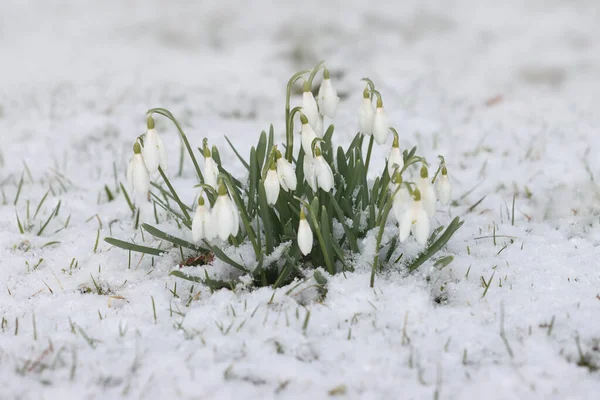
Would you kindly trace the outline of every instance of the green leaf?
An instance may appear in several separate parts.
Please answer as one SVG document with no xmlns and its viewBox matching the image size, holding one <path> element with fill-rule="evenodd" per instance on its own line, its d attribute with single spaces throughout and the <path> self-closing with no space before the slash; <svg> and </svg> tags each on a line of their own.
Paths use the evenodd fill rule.
<svg viewBox="0 0 600 400">
<path fill-rule="evenodd" d="M 449 255 L 439 259 L 432 265 L 440 270 L 444 268 L 452 262 L 455 256 Z"/>
<path fill-rule="evenodd" d="M 200 283 L 210 288 L 211 292 L 222 289 L 232 289 L 234 286 L 234 282 L 230 282 L 219 280 L 215 280 L 209 277 L 207 272 L 205 270 L 205 277 L 203 280 L 202 278 L 186 274 L 180 271 L 172 271 L 168 274 L 185 280 L 193 282 Z"/>
<path fill-rule="evenodd" d="M 398 244 L 398 236 L 394 235 L 392 239 L 389 247 L 385 257 L 385 261 L 387 264 L 391 258 L 391 257 L 396 249 Z"/>
<path fill-rule="evenodd" d="M 272 149 L 274 145 L 274 129 L 273 124 L 270 124 L 268 136 L 267 149 Z"/>
<path fill-rule="evenodd" d="M 59 200 L 58 204 L 49 216 L 45 223 L 43 224 L 37 234 L 37 236 L 41 236 L 43 232 L 49 223 L 52 219 L 53 218 L 58 215 L 58 212 L 60 208 L 62 200 Z"/>
<path fill-rule="evenodd" d="M 329 220 L 326 206 L 323 205 L 321 208 L 321 222 L 320 227 L 322 239 L 321 247 L 324 254 L 327 267 L 329 273 L 333 275 L 335 272 L 335 268 L 333 262 L 333 244 L 334 240 L 331 233 L 329 228 L 330 220 Z"/>
<path fill-rule="evenodd" d="M 339 145 L 337 152 L 337 172 L 342 176 L 343 176 L 345 181 L 347 181 L 349 177 L 348 176 L 348 164 L 347 164 L 345 155 L 342 147 L 340 146 Z"/>
<path fill-rule="evenodd" d="M 186 207 L 187 207 L 180 199 L 177 193 L 171 184 L 168 178 L 164 172 L 161 167 L 158 167 L 158 170 L 163 179 L 167 185 L 171 194 L 173 198 L 179 206 L 188 223 L 191 222 L 191 219 Z"/>
<path fill-rule="evenodd" d="M 256 202 L 258 182 L 260 178 L 260 169 L 258 164 L 258 160 L 255 148 L 252 146 L 250 153 L 249 185 L 248 198 L 248 205 L 247 209 L 250 216 L 256 216 Z"/>
<path fill-rule="evenodd" d="M 135 207 L 130 198 L 122 182 L 119 183 L 119 184 L 122 191 L 124 195 L 126 201 L 128 205 L 132 212 L 132 213 L 135 212 Z"/>
<path fill-rule="evenodd" d="M 315 270 L 313 276 L 316 282 L 320 285 L 326 285 L 327 283 L 327 279 L 317 270 Z"/>
<path fill-rule="evenodd" d="M 459 217 L 455 217 L 441 236 L 432 244 L 419 256 L 415 259 L 407 266 L 408 270 L 412 272 L 443 248 L 453 235 L 462 225 L 465 221 L 461 221 Z"/>
<path fill-rule="evenodd" d="M 340 206 L 335 199 L 332 193 L 330 197 L 332 204 L 338 220 L 342 226 L 344 230 L 346 237 L 348 241 L 348 244 L 353 252 L 358 253 L 359 249 L 357 244 L 357 240 L 352 229 L 350 229 L 346 222 L 346 218 Z"/>
<path fill-rule="evenodd" d="M 104 241 L 114 246 L 122 249 L 151 255 L 155 256 L 159 256 L 166 252 L 165 250 L 143 246 L 132 243 L 127 242 L 117 239 L 109 237 L 105 237 Z"/>
<path fill-rule="evenodd" d="M 209 251 L 201 246 L 198 246 L 183 239 L 173 236 L 162 231 L 148 224 L 144 223 L 142 226 L 144 230 L 145 230 L 153 236 L 171 243 L 176 246 L 184 247 L 195 251 L 205 253 Z"/>
<path fill-rule="evenodd" d="M 266 132 L 262 131 L 260 135 L 258 143 L 256 149 L 257 157 L 259 166 L 259 170 L 262 170 L 263 166 L 265 162 L 265 157 L 267 153 L 267 139 Z"/>
<path fill-rule="evenodd" d="M 232 259 L 228 256 L 218 247 L 210 245 L 209 243 L 205 241 L 205 243 L 215 255 L 218 258 L 229 265 L 239 270 L 247 273 L 248 272 L 247 268 L 246 268 L 237 262 Z"/>
<path fill-rule="evenodd" d="M 266 194 L 264 186 L 264 181 L 263 183 L 262 178 L 259 182 L 259 212 L 264 228 L 265 241 L 266 253 L 268 255 L 272 253 L 274 248 L 275 241 L 274 236 L 274 229 L 273 222 L 269 213 L 270 208 L 267 203 Z"/>
<path fill-rule="evenodd" d="M 169 213 L 174 217 L 180 220 L 184 225 L 190 229 L 191 229 L 191 223 L 182 215 L 173 209 L 167 204 L 161 200 L 158 196 L 151 192 L 150 194 L 153 199 L 154 203 L 159 205 L 162 208 Z"/>
<path fill-rule="evenodd" d="M 250 170 L 250 165 L 246 162 L 233 145 L 230 140 L 226 135 L 225 138 L 229 145 L 232 149 L 237 157 L 247 170 Z"/>
</svg>

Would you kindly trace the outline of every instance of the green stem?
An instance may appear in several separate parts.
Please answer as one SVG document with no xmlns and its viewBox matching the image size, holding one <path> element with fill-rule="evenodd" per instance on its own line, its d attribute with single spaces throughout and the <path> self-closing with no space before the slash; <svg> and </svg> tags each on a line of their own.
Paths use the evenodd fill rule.
<svg viewBox="0 0 600 400">
<path fill-rule="evenodd" d="M 315 66 L 311 72 L 311 73 L 308 80 L 309 84 L 311 87 L 312 89 L 312 83 L 316 75 L 321 68 L 325 66 L 322 65 L 324 64 L 324 60 L 322 60 Z"/>
<path fill-rule="evenodd" d="M 186 136 L 177 120 L 174 117 L 171 112 L 163 108 L 154 108 L 147 111 L 147 114 L 157 113 L 166 117 L 172 121 L 175 125 L 178 130 L 193 163 L 199 179 L 201 183 L 205 183 L 204 182 L 203 176 L 199 167 L 199 165 L 195 157 L 192 149 Z"/>
<path fill-rule="evenodd" d="M 293 132 L 290 126 L 289 120 L 290 114 L 290 104 L 292 87 L 295 82 L 303 75 L 311 71 L 306 70 L 297 73 L 292 76 L 288 82 L 286 90 L 286 107 L 285 111 L 286 133 L 286 158 L 291 164 L 293 155 Z"/>
</svg>

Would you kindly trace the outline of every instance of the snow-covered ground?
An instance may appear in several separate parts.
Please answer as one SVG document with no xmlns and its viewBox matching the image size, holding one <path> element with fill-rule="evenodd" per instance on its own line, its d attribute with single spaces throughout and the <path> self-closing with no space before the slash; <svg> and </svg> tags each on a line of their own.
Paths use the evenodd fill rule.
<svg viewBox="0 0 600 400">
<path fill-rule="evenodd" d="M 304 398 L 591 399 L 600 393 L 600 332 L 599 201 L 600 158 L 600 4 L 595 0 L 478 0 L 377 2 L 355 1 L 266 1 L 4 0 L 0 10 L 0 399 L 135 398 Z M 226 133 L 245 152 L 271 121 L 282 141 L 285 85 L 292 73 L 314 65 L 325 58 L 342 98 L 334 140 L 345 144 L 354 134 L 364 75 L 373 78 L 381 91 L 392 122 L 401 134 L 401 146 L 417 145 L 432 162 L 438 154 L 445 154 L 454 187 L 452 214 L 463 216 L 466 222 L 447 246 L 455 260 L 441 272 L 428 263 L 409 276 L 399 267 L 377 277 L 375 290 L 368 287 L 368 264 L 354 274 L 330 277 L 324 301 L 306 303 L 298 289 L 287 295 L 289 288 L 211 292 L 169 276 L 181 256 L 175 251 L 154 260 L 134 254 L 130 266 L 127 253 L 102 241 L 105 236 L 139 240 L 122 194 L 109 203 L 104 187 L 115 190 L 115 178 L 122 181 L 132 142 L 145 129 L 144 112 L 151 107 L 166 107 L 179 117 L 195 147 L 207 135 L 235 171 L 244 172 L 223 140 Z M 176 175 L 179 143 L 174 127 L 161 118 L 157 124 L 172 155 L 170 173 Z M 185 164 L 184 177 L 173 180 L 189 204 L 195 196 L 192 166 Z M 377 168 L 382 168 L 387 148 L 378 148 L 375 159 Z M 59 202 L 58 215 L 36 236 Z M 227 268 L 218 262 L 206 270 L 216 273 Z M 38 204 L 51 187 L 50 193 L 37 213 Z M 28 233 L 20 234 L 16 215 Z M 23 184 L 15 206 L 21 176 Z"/>
</svg>

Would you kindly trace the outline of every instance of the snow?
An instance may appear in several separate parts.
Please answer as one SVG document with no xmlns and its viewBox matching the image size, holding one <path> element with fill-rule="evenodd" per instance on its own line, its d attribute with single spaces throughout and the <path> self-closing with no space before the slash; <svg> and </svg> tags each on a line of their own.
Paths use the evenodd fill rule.
<svg viewBox="0 0 600 400">
<path fill-rule="evenodd" d="M 0 398 L 271 398 L 394 398 L 585 399 L 600 391 L 600 375 L 579 364 L 578 342 L 590 365 L 600 365 L 600 290 L 598 208 L 600 93 L 600 9 L 596 0 L 483 1 L 479 0 L 378 2 L 342 1 L 267 2 L 205 1 L 22 1 L 0 2 L 0 79 L 0 218 L 0 317 L 6 321 L 0 331 Z M 214 292 L 167 275 L 181 259 L 176 250 L 155 259 L 128 254 L 101 241 L 106 236 L 141 241 L 122 195 L 108 203 L 104 185 L 115 191 L 115 175 L 122 182 L 133 141 L 145 128 L 144 112 L 151 107 L 166 107 L 178 117 L 195 148 L 207 136 L 236 173 L 244 172 L 223 138 L 227 134 L 245 155 L 260 131 L 274 122 L 278 140 L 283 141 L 284 85 L 292 74 L 315 64 L 325 58 L 342 101 L 335 122 L 337 143 L 347 143 L 355 133 L 364 75 L 375 80 L 403 148 L 415 145 L 432 162 L 439 153 L 446 157 L 456 205 L 448 210 L 466 221 L 446 248 L 455 260 L 440 272 L 429 262 L 409 275 L 400 266 L 377 277 L 375 289 L 369 289 L 369 265 L 351 274 L 328 277 L 327 294 L 320 303 L 310 281 L 298 287 Z M 180 141 L 173 126 L 157 116 L 157 126 L 170 153 L 169 176 L 176 176 Z M 197 196 L 191 163 L 185 165 L 183 177 L 172 180 L 188 204 Z M 28 200 L 31 217 L 50 185 L 54 192 L 45 200 L 30 232 L 19 233 L 16 214 L 25 225 Z M 379 147 L 373 159 L 376 171 L 382 168 L 389 148 Z M 205 270 L 220 277 L 232 272 L 217 261 Z M 60 211 L 40 236 L 35 235 L 61 200 Z M 13 205 L 21 175 L 24 182 L 17 205 Z M 441 223 L 450 220 L 445 209 L 436 216 Z M 251 251 L 246 245 L 236 255 L 242 258 Z M 160 227 L 177 233 L 172 221 Z M 202 267 L 184 270 L 200 275 Z"/>
</svg>

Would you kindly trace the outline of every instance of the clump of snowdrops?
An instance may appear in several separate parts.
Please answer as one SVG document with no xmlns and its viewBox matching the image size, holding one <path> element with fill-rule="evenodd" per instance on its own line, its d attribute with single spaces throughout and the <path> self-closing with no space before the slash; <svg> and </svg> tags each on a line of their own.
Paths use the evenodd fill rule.
<svg viewBox="0 0 600 400">
<path fill-rule="evenodd" d="M 463 222 L 456 218 L 447 226 L 434 227 L 436 210 L 450 202 L 451 186 L 444 158 L 440 156 L 438 165 L 433 168 L 413 149 L 401 148 L 401 136 L 390 125 L 381 95 L 371 80 L 367 79 L 358 111 L 358 132 L 347 148 L 333 145 L 334 125 L 325 126 L 325 120 L 335 118 L 339 100 L 328 71 L 321 63 L 311 71 L 303 71 L 292 76 L 287 85 L 285 116 L 285 144 L 276 143 L 273 126 L 260 134 L 257 145 L 252 147 L 248 158 L 244 158 L 227 138 L 229 144 L 247 171 L 241 176 L 234 176 L 220 157 L 218 149 L 205 138 L 197 154 L 192 148 L 181 126 L 168 110 L 161 108 L 148 110 L 147 132 L 136 139 L 127 175 L 133 201 L 127 196 L 138 226 L 140 219 L 139 207 L 152 201 L 156 223 L 160 221 L 156 209 L 161 208 L 181 226 L 181 237 L 175 237 L 147 223 L 141 224 L 144 230 L 158 239 L 171 243 L 183 253 L 183 247 L 193 252 L 189 259 L 210 262 L 215 256 L 239 271 L 238 278 L 250 273 L 256 286 L 283 286 L 321 266 L 330 274 L 347 271 L 366 261 L 361 253 L 375 254 L 369 261 L 371 268 L 370 285 L 373 286 L 376 272 L 387 266 L 400 265 L 412 271 L 439 252 Z M 166 175 L 167 153 L 164 144 L 155 128 L 154 115 L 164 116 L 175 124 L 198 178 L 198 196 L 192 207 L 183 202 Z M 374 144 L 389 148 L 386 166 L 373 181 L 368 179 L 371 155 Z M 125 249 L 157 256 L 168 250 L 107 238 L 107 242 Z M 175 270 L 172 275 L 203 283 L 215 288 L 232 286 L 235 282 L 216 281 L 207 275 L 198 278 Z M 254 256 L 251 262 L 235 261 L 232 247 L 250 246 Z M 292 87 L 301 79 L 303 88 L 301 105 L 291 108 Z M 413 239 L 422 249 L 418 255 L 403 258 L 402 246 Z M 313 92 L 313 80 L 321 70 L 323 78 L 315 99 Z M 159 174 L 167 188 L 150 180 Z M 314 276 L 320 284 L 325 278 L 316 271 Z M 385 230 L 396 232 L 390 239 Z M 300 136 L 294 136 L 299 126 Z"/>
</svg>

